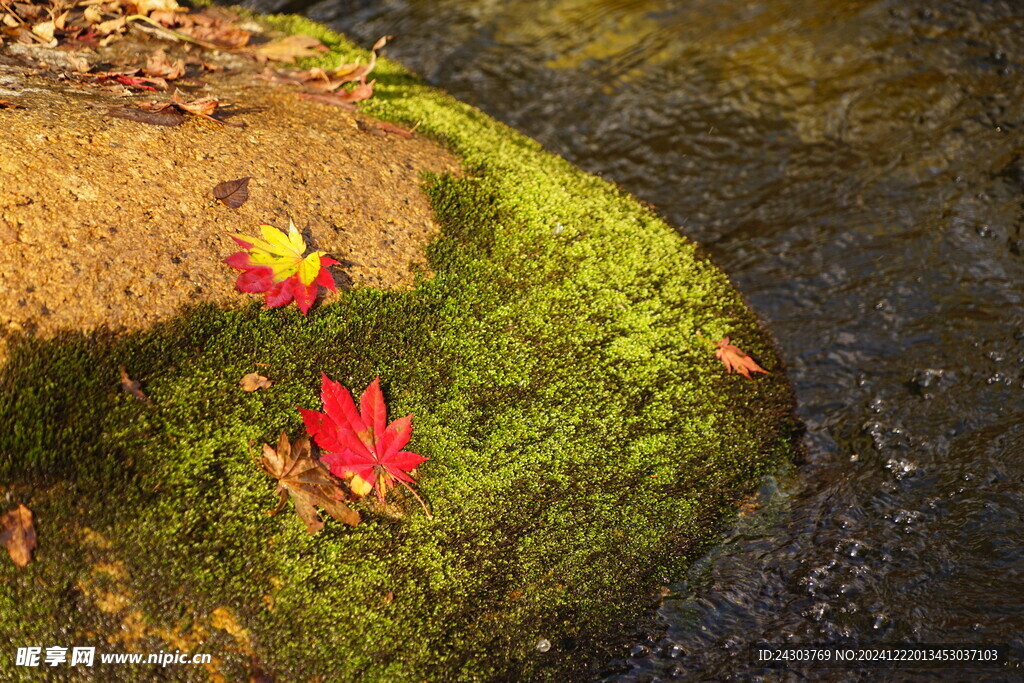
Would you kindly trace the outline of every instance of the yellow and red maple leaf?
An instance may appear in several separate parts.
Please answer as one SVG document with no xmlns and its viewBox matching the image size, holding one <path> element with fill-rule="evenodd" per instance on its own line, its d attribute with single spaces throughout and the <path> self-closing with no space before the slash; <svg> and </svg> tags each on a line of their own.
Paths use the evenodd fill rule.
<svg viewBox="0 0 1024 683">
<path fill-rule="evenodd" d="M 236 290 L 249 293 L 264 293 L 267 308 L 284 306 L 293 300 L 301 311 L 306 314 L 315 301 L 320 285 L 336 292 L 336 283 L 327 268 L 338 263 L 319 250 L 306 255 L 306 244 L 298 230 L 290 221 L 288 234 L 272 226 L 265 224 L 261 225 L 261 238 L 238 234 L 230 235 L 244 250 L 231 255 L 223 262 L 232 267 L 243 271 L 236 280 Z"/>
</svg>

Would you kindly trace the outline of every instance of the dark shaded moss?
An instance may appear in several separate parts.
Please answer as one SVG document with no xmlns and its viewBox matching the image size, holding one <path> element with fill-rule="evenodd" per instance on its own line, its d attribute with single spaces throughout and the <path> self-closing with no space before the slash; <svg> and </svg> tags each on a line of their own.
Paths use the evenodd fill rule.
<svg viewBox="0 0 1024 683">
<path fill-rule="evenodd" d="M 722 515 L 766 473 L 791 456 L 790 394 L 767 337 L 721 272 L 648 210 L 604 181 L 586 175 L 491 119 L 416 82 L 395 65 L 384 62 L 371 112 L 397 122 L 412 123 L 453 147 L 466 160 L 466 176 L 431 178 L 427 186 L 444 234 L 429 250 L 434 276 L 410 292 L 352 291 L 304 318 L 294 311 L 196 309 L 148 334 L 72 336 L 49 342 L 22 340 L 0 377 L 0 473 L 12 500 L 23 500 L 37 513 L 40 541 L 36 562 L 20 572 L 0 562 L 0 634 L 13 645 L 97 645 L 101 651 L 157 651 L 177 647 L 168 634 L 180 634 L 195 651 L 212 653 L 227 680 L 244 679 L 252 656 L 286 680 L 538 679 L 585 675 L 649 608 L 654 588 L 679 576 L 694 554 L 713 541 Z M 429 521 L 404 491 L 387 512 L 364 507 L 366 522 L 353 530 L 333 523 L 311 538 L 290 510 L 270 518 L 273 483 L 254 464 L 260 443 L 302 428 L 295 406 L 317 407 L 320 371 L 359 391 L 379 374 L 393 416 L 416 413 L 412 449 L 432 458 L 420 471 L 420 490 L 437 516 Z M 775 373 L 752 382 L 725 374 L 709 343 L 728 333 Z M 278 24 L 318 35 L 335 48 L 334 61 L 352 56 L 352 46 L 312 23 L 285 17 Z M 277 382 L 271 389 L 245 395 L 236 385 L 241 376 L 257 368 Z M 249 633 L 248 642 L 213 627 L 217 608 L 226 608 Z M 119 388 L 119 364 L 142 384 L 153 405 L 144 404 Z M 132 643 L 106 645 L 136 609 L 143 624 Z M 108 667 L 96 672 L 104 680 L 137 680 L 144 667 Z M 158 672 L 172 679 L 206 678 L 206 670 L 178 665 Z M 102 591 L 127 599 L 121 611 L 100 609 Z M 11 653 L 0 664 L 3 679 L 18 676 Z M 555 644 L 547 654 L 535 650 L 539 637 Z M 105 548 L 85 527 L 111 542 Z"/>
</svg>

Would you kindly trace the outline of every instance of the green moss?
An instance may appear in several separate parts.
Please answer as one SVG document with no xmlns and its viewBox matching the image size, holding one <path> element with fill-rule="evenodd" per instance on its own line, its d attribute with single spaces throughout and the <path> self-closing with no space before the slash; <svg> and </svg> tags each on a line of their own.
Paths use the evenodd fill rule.
<svg viewBox="0 0 1024 683">
<path fill-rule="evenodd" d="M 0 634 L 13 645 L 97 645 L 101 651 L 155 651 L 176 647 L 167 633 L 182 634 L 198 651 L 212 653 L 229 681 L 245 678 L 251 655 L 287 680 L 536 679 L 583 675 L 649 610 L 655 587 L 680 576 L 694 554 L 712 542 L 725 512 L 790 454 L 790 395 L 768 339 L 725 277 L 689 243 L 628 195 L 542 151 L 537 144 L 415 80 L 386 59 L 377 67 L 377 93 L 364 110 L 387 120 L 409 124 L 452 147 L 465 161 L 465 176 L 429 178 L 428 190 L 444 233 L 428 252 L 435 275 L 407 293 L 357 289 L 304 318 L 293 311 L 196 309 L 150 333 L 21 341 L 0 377 L 0 480 L 13 483 L 8 498 L 26 501 L 37 513 L 41 541 L 36 562 L 20 572 L 0 562 Z M 302 425 L 294 406 L 317 407 L 320 371 L 359 391 L 379 373 L 393 415 L 416 413 L 412 448 L 432 459 L 419 469 L 420 489 L 437 517 L 430 521 L 402 491 L 386 513 L 364 508 L 366 523 L 352 530 L 333 523 L 312 538 L 289 510 L 270 518 L 274 485 L 255 465 L 254 452 L 283 429 L 297 435 Z M 726 375 L 707 341 L 730 334 L 775 373 L 752 382 Z M 277 27 L 315 35 L 333 48 L 326 64 L 367 55 L 318 25 L 291 16 L 270 19 Z M 245 395 L 236 382 L 257 363 L 277 382 L 272 389 Z M 210 626 L 215 609 L 226 607 L 249 633 L 248 644 Z M 118 364 L 143 383 L 153 405 L 143 404 L 118 388 Z M 135 640 L 107 645 L 135 609 L 144 623 Z M 126 596 L 131 606 L 108 614 L 97 606 L 98 589 Z M 180 666 L 162 670 L 174 679 L 205 678 L 205 670 Z M 142 668 L 108 667 L 102 678 L 136 680 Z M 6 680 L 24 672 L 3 657 L 0 673 Z M 125 568 L 119 578 L 96 568 L 113 561 Z M 89 539 L 86 526 L 110 541 L 111 548 Z M 555 644 L 547 654 L 534 649 L 539 637 Z"/>
</svg>

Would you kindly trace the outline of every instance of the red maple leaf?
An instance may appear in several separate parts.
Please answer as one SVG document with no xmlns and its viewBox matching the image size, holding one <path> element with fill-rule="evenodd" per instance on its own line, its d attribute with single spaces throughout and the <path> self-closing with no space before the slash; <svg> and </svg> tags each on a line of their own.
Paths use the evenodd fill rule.
<svg viewBox="0 0 1024 683">
<path fill-rule="evenodd" d="M 415 483 L 409 473 L 428 458 L 402 449 L 408 442 L 412 433 L 411 414 L 387 424 L 387 410 L 377 376 L 361 396 L 358 410 L 347 388 L 323 374 L 321 392 L 325 413 L 299 408 L 307 430 L 324 453 L 321 459 L 337 477 L 351 478 L 353 491 L 358 493 L 360 485 L 368 487 L 364 492 L 375 490 L 382 503 L 388 490 L 394 488 L 396 481 L 404 486 L 417 498 L 427 515 L 431 516 L 422 500 L 409 485 Z"/>
<path fill-rule="evenodd" d="M 294 300 L 304 316 L 314 303 L 320 286 L 336 292 L 336 284 L 327 267 L 339 263 L 321 252 L 305 254 L 306 246 L 294 225 L 290 225 L 288 235 L 269 225 L 261 225 L 263 239 L 241 235 L 231 235 L 232 239 L 246 250 L 234 253 L 222 262 L 232 267 L 243 271 L 236 280 L 236 290 L 248 293 L 263 293 L 267 308 L 283 306 Z"/>
</svg>

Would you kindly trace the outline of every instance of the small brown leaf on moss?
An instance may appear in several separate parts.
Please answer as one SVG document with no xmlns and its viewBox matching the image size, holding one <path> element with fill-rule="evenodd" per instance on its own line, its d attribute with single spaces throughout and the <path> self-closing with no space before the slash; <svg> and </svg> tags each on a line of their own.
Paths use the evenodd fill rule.
<svg viewBox="0 0 1024 683">
<path fill-rule="evenodd" d="M 133 394 L 137 399 L 145 403 L 151 403 L 150 399 L 142 390 L 139 382 L 130 378 L 124 365 L 119 365 L 121 383 L 121 387 L 126 391 Z"/>
<path fill-rule="evenodd" d="M 736 372 L 748 379 L 752 379 L 750 372 L 760 372 L 766 374 L 770 374 L 756 363 L 753 359 L 735 345 L 731 344 L 729 337 L 724 337 L 717 344 L 716 357 L 723 362 L 728 373 Z"/>
<path fill-rule="evenodd" d="M 230 208 L 238 208 L 248 200 L 248 184 L 251 178 L 249 176 L 235 180 L 225 181 L 220 183 L 214 187 L 213 192 L 214 197 Z"/>
<path fill-rule="evenodd" d="M 360 521 L 360 514 L 345 504 L 346 494 L 339 481 L 311 457 L 309 439 L 304 436 L 291 445 L 286 434 L 282 432 L 276 449 L 264 443 L 260 464 L 267 474 L 279 481 L 276 491 L 280 498 L 278 505 L 270 514 L 280 511 L 291 496 L 296 512 L 305 524 L 309 533 L 314 534 L 321 530 L 324 524 L 315 508 L 319 507 L 335 519 L 351 526 L 357 526 Z"/>
<path fill-rule="evenodd" d="M 32 512 L 21 503 L 16 509 L 9 511 L 0 518 L 0 544 L 5 546 L 11 558 L 19 568 L 23 568 L 32 560 L 32 552 L 37 546 L 37 541 Z"/>
<path fill-rule="evenodd" d="M 266 377 L 255 373 L 249 373 L 242 378 L 239 383 L 242 389 L 247 392 L 253 392 L 260 389 L 266 389 L 272 386 L 273 382 Z"/>
</svg>

